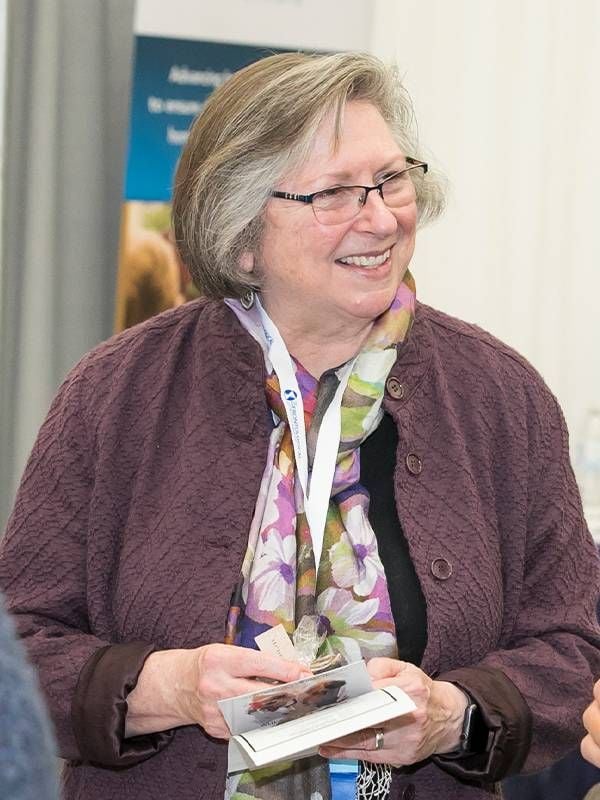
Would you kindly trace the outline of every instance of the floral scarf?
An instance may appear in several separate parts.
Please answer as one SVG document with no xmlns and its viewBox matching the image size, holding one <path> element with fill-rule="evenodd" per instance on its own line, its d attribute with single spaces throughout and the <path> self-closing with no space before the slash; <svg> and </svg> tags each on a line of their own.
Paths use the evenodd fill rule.
<svg viewBox="0 0 600 800">
<path fill-rule="evenodd" d="M 360 444 L 375 430 L 381 419 L 385 381 L 396 359 L 396 345 L 407 337 L 414 315 L 415 293 L 413 277 L 407 272 L 391 305 L 375 322 L 347 378 L 342 375 L 344 367 L 326 372 L 318 382 L 297 361 L 292 361 L 303 402 L 309 481 L 323 418 L 342 380 L 348 379 L 341 400 L 341 433 L 323 535 L 321 559 L 317 570 L 303 492 L 298 476 L 293 441 L 278 378 L 269 358 L 270 346 L 263 330 L 258 303 L 247 309 L 237 300 L 226 300 L 246 330 L 258 340 L 264 353 L 267 370 L 266 395 L 275 422 L 239 582 L 235 589 L 227 622 L 226 643 L 256 648 L 254 636 L 281 623 L 290 636 L 303 615 L 317 615 L 322 629 L 327 631 L 326 649 L 340 652 L 348 662 L 375 656 L 397 657 L 395 629 L 384 570 L 378 554 L 376 538 L 368 519 L 369 494 L 360 484 Z M 323 800 L 331 797 L 326 759 L 316 756 L 229 777 L 226 797 L 232 800 L 278 800 L 289 797 Z"/>
</svg>

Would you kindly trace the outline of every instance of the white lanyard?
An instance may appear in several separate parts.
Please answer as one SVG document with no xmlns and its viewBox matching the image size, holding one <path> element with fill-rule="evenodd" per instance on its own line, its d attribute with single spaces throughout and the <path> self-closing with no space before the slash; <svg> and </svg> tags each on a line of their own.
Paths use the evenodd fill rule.
<svg viewBox="0 0 600 800">
<path fill-rule="evenodd" d="M 338 375 L 340 383 L 324 415 L 319 431 L 309 487 L 308 476 L 308 458 L 303 403 L 291 357 L 277 328 L 262 307 L 257 296 L 256 302 L 268 348 L 268 357 L 279 380 L 281 396 L 286 409 L 294 449 L 297 471 L 304 497 L 304 506 L 312 540 L 316 571 L 318 572 L 323 545 L 323 535 L 330 498 L 341 432 L 341 401 L 356 359 L 346 364 Z"/>
</svg>

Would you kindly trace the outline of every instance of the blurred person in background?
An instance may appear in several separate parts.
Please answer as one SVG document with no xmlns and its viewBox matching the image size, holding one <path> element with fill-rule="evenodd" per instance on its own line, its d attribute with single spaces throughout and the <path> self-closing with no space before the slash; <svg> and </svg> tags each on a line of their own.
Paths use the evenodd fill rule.
<svg viewBox="0 0 600 800">
<path fill-rule="evenodd" d="M 3 603 L 0 599 L 0 799 L 5 800 L 58 800 L 58 770 L 53 737 L 46 710 L 40 697 L 38 681 L 33 669 L 26 661 L 22 647 L 16 640 L 12 621 L 5 612 Z"/>
<path fill-rule="evenodd" d="M 123 256 L 122 270 L 125 277 L 123 286 L 124 306 L 124 328 L 130 327 L 161 312 L 179 305 L 185 301 L 181 289 L 180 269 L 172 245 L 168 239 L 155 231 L 143 230 L 137 232 L 128 242 L 127 249 Z"/>
</svg>

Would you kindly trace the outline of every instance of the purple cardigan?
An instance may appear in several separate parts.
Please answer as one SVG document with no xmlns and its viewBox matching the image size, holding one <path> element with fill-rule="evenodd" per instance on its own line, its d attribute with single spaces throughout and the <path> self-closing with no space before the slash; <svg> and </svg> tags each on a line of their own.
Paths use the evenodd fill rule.
<svg viewBox="0 0 600 800">
<path fill-rule="evenodd" d="M 121 738 L 125 699 L 147 654 L 156 648 L 191 647 L 222 640 L 231 591 L 239 572 L 266 454 L 270 420 L 264 393 L 264 367 L 259 349 L 222 302 L 197 300 L 112 338 L 84 358 L 65 381 L 42 428 L 28 464 L 2 547 L 0 583 L 39 674 L 65 760 L 65 798 L 140 800 L 223 798 L 227 747 L 193 725 L 154 737 Z M 427 605 L 428 627 L 423 669 L 465 685 L 486 706 L 490 727 L 495 728 L 489 693 L 490 681 L 531 710 L 533 737 L 525 768 L 539 769 L 576 744 L 594 676 L 600 672 L 600 644 L 595 615 L 598 578 L 597 555 L 586 528 L 569 460 L 565 425 L 555 400 L 528 362 L 483 331 L 419 304 L 413 328 L 388 379 L 385 407 L 397 424 L 399 441 L 394 479 L 397 509 Z M 392 796 L 456 800 L 486 798 L 493 789 L 467 785 L 430 760 L 415 771 L 397 776 Z M 114 673 L 120 669 L 121 692 L 107 707 L 85 691 L 93 672 L 96 693 L 114 696 Z M 512 734 L 499 719 L 490 759 L 497 758 Z M 90 731 L 105 731 L 107 714 L 115 720 L 113 733 L 89 749 Z M 460 778 L 477 778 L 478 769 L 453 769 Z M 121 665 L 130 661 L 132 674 L 123 676 Z"/>
</svg>

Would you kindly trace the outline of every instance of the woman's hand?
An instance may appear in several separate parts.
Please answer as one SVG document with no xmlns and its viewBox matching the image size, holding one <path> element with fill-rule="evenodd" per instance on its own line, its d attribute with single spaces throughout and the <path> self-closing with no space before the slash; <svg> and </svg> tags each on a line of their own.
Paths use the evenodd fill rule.
<svg viewBox="0 0 600 800">
<path fill-rule="evenodd" d="M 600 767 L 600 680 L 594 685 L 594 699 L 583 714 L 583 724 L 588 733 L 581 743 L 581 752 L 584 758 L 598 767 Z"/>
<path fill-rule="evenodd" d="M 228 740 L 230 732 L 216 702 L 225 698 L 273 687 L 266 681 L 287 682 L 312 674 L 303 665 L 251 649 L 221 644 L 210 644 L 196 649 L 157 651 L 148 657 L 140 674 L 137 685 L 127 698 L 126 737 L 165 730 L 182 725 L 200 724 L 210 736 Z"/>
<path fill-rule="evenodd" d="M 467 700 L 466 695 L 454 685 L 446 682 L 432 680 L 420 669 L 412 664 L 388 658 L 374 658 L 366 664 L 375 689 L 392 685 L 397 686 L 405 691 L 417 705 L 416 710 L 399 718 L 391 720 L 376 728 L 367 728 L 329 743 L 319 749 L 322 755 L 329 758 L 354 759 L 403 766 L 418 762 L 432 755 L 450 752 L 458 747 Z M 377 729 L 383 731 L 383 743 L 379 750 L 375 748 L 375 737 Z"/>
</svg>

